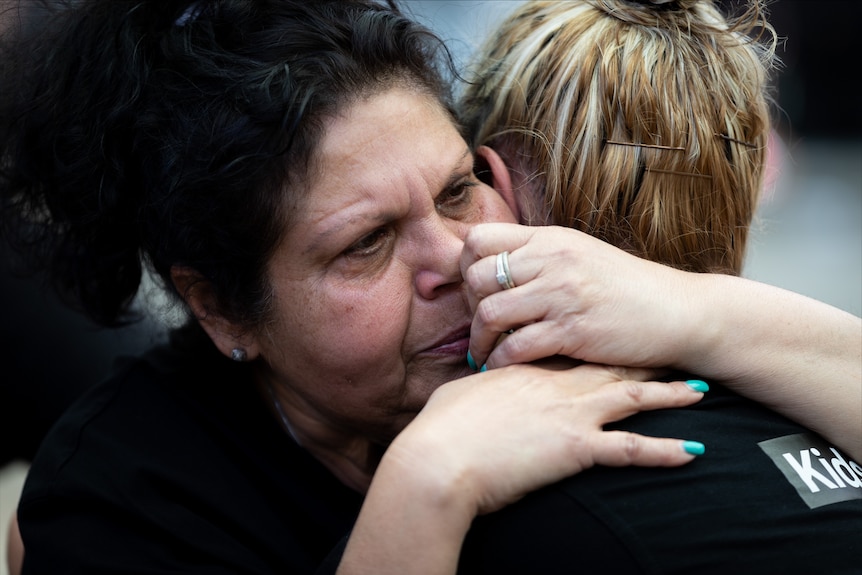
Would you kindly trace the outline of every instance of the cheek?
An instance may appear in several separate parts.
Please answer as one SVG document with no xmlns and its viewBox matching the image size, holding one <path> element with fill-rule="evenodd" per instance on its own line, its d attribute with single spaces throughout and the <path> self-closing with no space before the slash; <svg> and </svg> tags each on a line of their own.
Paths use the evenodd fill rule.
<svg viewBox="0 0 862 575">
<path fill-rule="evenodd" d="M 391 362 L 400 359 L 408 324 L 410 305 L 409 297 L 400 292 L 392 293 L 382 290 L 372 288 L 354 293 L 341 293 L 337 300 L 332 300 L 332 312 L 326 320 L 336 327 L 337 333 L 335 341 L 339 343 L 340 351 L 358 363 L 373 363 L 379 361 Z"/>
<path fill-rule="evenodd" d="M 280 322 L 279 333 L 274 333 L 271 341 L 280 348 L 275 350 L 276 362 L 269 362 L 274 376 L 301 398 L 322 422 L 384 442 L 389 441 L 408 421 L 415 409 L 405 403 L 407 380 L 402 348 L 409 325 L 410 298 L 387 292 L 386 297 L 371 287 L 365 290 L 341 290 L 338 298 L 328 298 L 325 290 L 318 290 L 316 297 L 295 301 L 304 304 L 288 321 Z"/>
<path fill-rule="evenodd" d="M 381 381 L 382 374 L 390 378 L 395 374 L 403 374 L 402 349 L 409 322 L 410 299 L 408 290 L 384 290 L 379 283 L 360 287 L 339 285 L 320 288 L 311 293 L 311 297 L 302 298 L 293 303 L 297 308 L 293 321 L 286 322 L 287 339 L 293 341 L 294 352 L 287 350 L 286 362 L 293 365 L 303 379 L 325 377 L 328 385 L 354 385 L 372 381 Z"/>
</svg>

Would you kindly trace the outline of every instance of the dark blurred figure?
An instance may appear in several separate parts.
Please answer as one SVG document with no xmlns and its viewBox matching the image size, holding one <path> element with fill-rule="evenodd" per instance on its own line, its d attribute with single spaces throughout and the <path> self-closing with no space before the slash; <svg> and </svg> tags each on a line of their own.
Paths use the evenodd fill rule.
<svg viewBox="0 0 862 575">
<path fill-rule="evenodd" d="M 30 460 L 50 427 L 64 409 L 83 392 L 108 374 L 117 356 L 136 353 L 152 345 L 161 335 L 162 329 L 153 320 L 145 320 L 118 330 L 102 330 L 63 306 L 55 295 L 45 287 L 41 276 L 25 275 L 11 248 L 0 237 L 0 360 L 4 368 L 0 381 L 0 466 L 14 459 Z M 21 26 L 24 32 L 39 25 L 41 2 L 32 0 L 0 0 L 0 32 Z"/>
<path fill-rule="evenodd" d="M 18 277 L 12 268 L 12 255 L 6 245 L 0 251 L 3 264 L 0 270 L 0 301 L 2 305 L 2 320 L 0 324 L 0 358 L 5 368 L 0 380 L 0 465 L 15 459 L 30 460 L 46 432 L 61 413 L 77 396 L 107 375 L 117 356 L 137 353 L 151 346 L 160 335 L 160 328 L 152 321 L 144 321 L 116 330 L 100 329 L 62 305 L 53 293 L 44 288 L 40 276 Z"/>
</svg>

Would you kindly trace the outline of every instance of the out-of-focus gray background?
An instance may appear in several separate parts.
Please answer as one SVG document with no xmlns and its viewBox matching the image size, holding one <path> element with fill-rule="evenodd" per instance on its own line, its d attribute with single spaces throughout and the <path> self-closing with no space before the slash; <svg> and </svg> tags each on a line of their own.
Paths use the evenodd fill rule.
<svg viewBox="0 0 862 575">
<path fill-rule="evenodd" d="M 775 184 L 761 207 L 744 275 L 814 297 L 857 315 L 862 315 L 862 114 L 855 86 L 858 48 L 850 43 L 862 18 L 862 3 L 857 0 L 779 0 L 771 5 L 772 21 L 785 41 L 779 52 L 786 65 L 778 80 L 778 100 L 783 111 L 777 126 L 783 145 Z M 45 430 L 64 407 L 85 388 L 106 375 L 116 354 L 135 353 L 160 338 L 160 327 L 154 319 L 116 332 L 100 331 L 62 308 L 51 295 L 40 290 L 38 281 L 14 278 L 8 271 L 6 248 L 0 247 L 0 353 L 4 372 L 0 379 L 0 468 L 0 522 L 0 575 L 5 575 L 5 530 L 19 494 L 27 464 Z M 492 25 L 518 4 L 518 0 L 415 0 L 405 3 L 414 14 L 445 37 L 456 56 L 463 64 Z M 723 0 L 724 5 L 737 6 L 737 0 Z"/>
</svg>

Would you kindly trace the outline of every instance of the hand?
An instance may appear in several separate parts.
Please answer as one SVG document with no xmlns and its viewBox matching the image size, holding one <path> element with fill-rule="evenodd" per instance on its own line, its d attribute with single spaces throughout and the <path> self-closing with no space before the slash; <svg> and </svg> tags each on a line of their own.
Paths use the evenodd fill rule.
<svg viewBox="0 0 862 575">
<path fill-rule="evenodd" d="M 511 224 L 485 224 L 473 228 L 466 239 L 461 261 L 461 269 L 467 285 L 467 295 L 474 317 L 471 332 L 470 353 L 477 363 L 492 368 L 559 355 L 597 363 L 649 367 L 676 365 L 678 356 L 688 353 L 683 346 L 688 344 L 681 328 L 688 319 L 687 305 L 694 299 L 685 295 L 694 291 L 688 284 L 695 275 L 635 257 L 611 245 L 576 230 L 552 226 L 528 227 Z M 509 252 L 510 271 L 516 287 L 504 291 L 496 280 L 496 255 L 505 250 Z M 501 335 L 512 329 L 516 330 L 496 346 Z"/>
<path fill-rule="evenodd" d="M 444 384 L 434 392 L 423 410 L 392 442 L 378 466 L 338 569 L 339 575 L 359 573 L 395 574 L 416 573 L 427 574 L 455 574 L 462 542 L 476 515 L 497 510 L 533 490 L 597 464 L 611 465 L 678 466 L 692 460 L 680 440 L 647 437 L 620 431 L 603 431 L 602 426 L 642 410 L 684 406 L 697 402 L 703 395 L 678 382 L 669 384 L 643 380 L 653 376 L 650 371 L 583 365 L 565 370 L 557 363 L 551 368 L 534 365 L 517 365 L 477 374 Z"/>
<path fill-rule="evenodd" d="M 688 406 L 704 396 L 680 382 L 670 384 L 647 380 L 655 372 L 586 364 L 571 368 L 571 362 L 540 365 L 515 365 L 449 382 L 434 392 L 423 410 L 394 441 L 385 454 L 386 466 L 399 465 L 401 481 L 410 482 L 406 477 L 419 478 L 423 494 L 445 493 L 462 501 L 469 519 L 478 514 L 494 511 L 539 488 L 598 464 L 613 466 L 678 466 L 693 460 L 680 439 L 652 438 L 623 431 L 604 431 L 602 426 L 644 410 Z"/>
</svg>

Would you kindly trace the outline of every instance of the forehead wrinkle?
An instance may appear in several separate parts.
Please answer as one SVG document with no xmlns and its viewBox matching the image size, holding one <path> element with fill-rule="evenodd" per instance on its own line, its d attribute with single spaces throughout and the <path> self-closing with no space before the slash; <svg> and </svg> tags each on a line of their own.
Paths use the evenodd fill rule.
<svg viewBox="0 0 862 575">
<path fill-rule="evenodd" d="M 376 130 L 358 130 L 354 121 L 357 117 L 354 108 L 349 108 L 344 114 L 329 119 L 322 145 L 322 155 L 318 158 L 313 187 L 322 186 L 347 199 L 347 203 L 337 207 L 334 212 L 323 210 L 319 213 L 306 213 L 311 226 L 322 224 L 326 228 L 315 234 L 302 253 L 309 254 L 320 243 L 345 227 L 364 222 L 377 226 L 396 220 L 402 210 L 388 205 L 379 205 L 380 189 L 389 190 L 394 194 L 399 190 L 409 190 L 403 195 L 407 212 L 412 211 L 415 192 L 430 191 L 432 199 L 473 171 L 472 151 L 460 137 L 461 153 L 447 166 L 441 166 L 432 160 L 409 170 L 405 169 L 397 153 L 385 158 L 381 173 L 366 172 L 367 148 L 379 144 L 388 130 L 403 130 L 403 124 L 376 126 Z M 448 113 L 437 103 L 423 98 L 422 105 L 430 109 L 457 134 L 457 129 Z M 416 145 L 420 148 L 430 143 L 423 141 L 425 137 L 421 131 L 414 136 Z M 343 138 L 353 143 L 348 149 L 337 145 Z M 409 118 L 408 122 L 416 122 L 410 110 L 405 109 L 402 114 Z M 327 223 L 328 218 L 335 218 L 334 226 Z M 468 166 L 461 168 L 467 158 L 471 160 Z M 362 202 L 369 202 L 370 208 L 361 207 Z M 439 137 L 436 132 L 428 137 Z M 330 166 L 339 166 L 331 171 Z M 440 173 L 448 169 L 448 174 Z M 338 217 L 348 211 L 343 218 Z"/>
<path fill-rule="evenodd" d="M 336 170 L 333 175 L 326 167 L 336 165 L 348 167 L 364 163 L 363 146 L 353 146 L 350 150 L 336 149 L 334 157 L 325 144 L 321 147 L 324 153 L 317 160 L 317 169 L 310 189 L 314 190 L 317 186 L 325 186 L 329 188 L 339 188 L 342 192 L 335 192 L 344 197 L 350 195 L 354 196 L 352 201 L 339 207 L 336 211 L 318 210 L 307 214 L 310 225 L 315 226 L 321 222 L 350 210 L 356 205 L 373 198 L 373 192 L 362 183 L 357 181 L 345 182 Z M 345 227 L 364 220 L 374 220 L 377 224 L 385 222 L 388 214 L 360 211 L 349 216 L 336 225 L 330 225 L 318 232 L 300 253 L 306 255 L 314 250 L 315 246 Z M 329 119 L 326 129 L 327 133 L 325 140 L 337 140 L 341 127 L 341 122 L 346 121 L 350 115 L 343 115 Z M 362 140 L 364 144 L 376 138 L 369 132 Z M 348 170 L 349 174 L 361 173 L 361 170 Z M 379 184 L 386 184 L 384 179 Z"/>
<path fill-rule="evenodd" d="M 351 214 L 344 219 L 337 217 L 353 207 L 365 201 L 370 194 L 366 190 L 350 204 L 342 207 L 335 213 L 323 213 L 320 218 L 311 221 L 313 225 L 335 216 L 338 223 L 331 225 L 327 225 L 326 228 L 315 234 L 312 240 L 302 252 L 304 256 L 315 249 L 316 245 L 324 241 L 329 237 L 346 227 L 352 226 L 360 222 L 369 222 L 374 224 L 375 226 L 383 224 L 394 219 L 395 214 L 390 211 L 377 211 L 361 210 Z"/>
<path fill-rule="evenodd" d="M 316 244 L 326 240 L 330 236 L 345 227 L 361 222 L 370 222 L 376 225 L 382 225 L 397 219 L 397 214 L 392 210 L 374 211 L 361 210 L 357 213 L 353 214 L 339 224 L 329 226 L 324 230 L 316 234 L 303 251 L 304 255 L 308 254 Z M 467 158 L 472 158 L 471 150 L 465 145 L 462 154 L 455 160 L 450 168 L 450 174 L 438 191 L 444 190 L 454 185 L 462 178 L 468 175 L 472 170 L 472 162 L 462 170 L 461 166 Z M 353 202 L 339 209 L 339 214 L 369 199 L 374 200 L 374 194 L 364 184 L 354 184 L 350 189 L 351 194 L 355 192 L 357 196 Z M 388 177 L 373 185 L 390 187 L 402 185 L 409 188 L 414 186 L 408 179 L 401 184 Z M 426 174 L 422 176 L 424 186 L 431 187 L 433 174 Z M 408 212 L 412 207 L 413 195 L 408 193 Z M 325 220 L 333 214 L 323 214 L 315 223 Z"/>
</svg>

